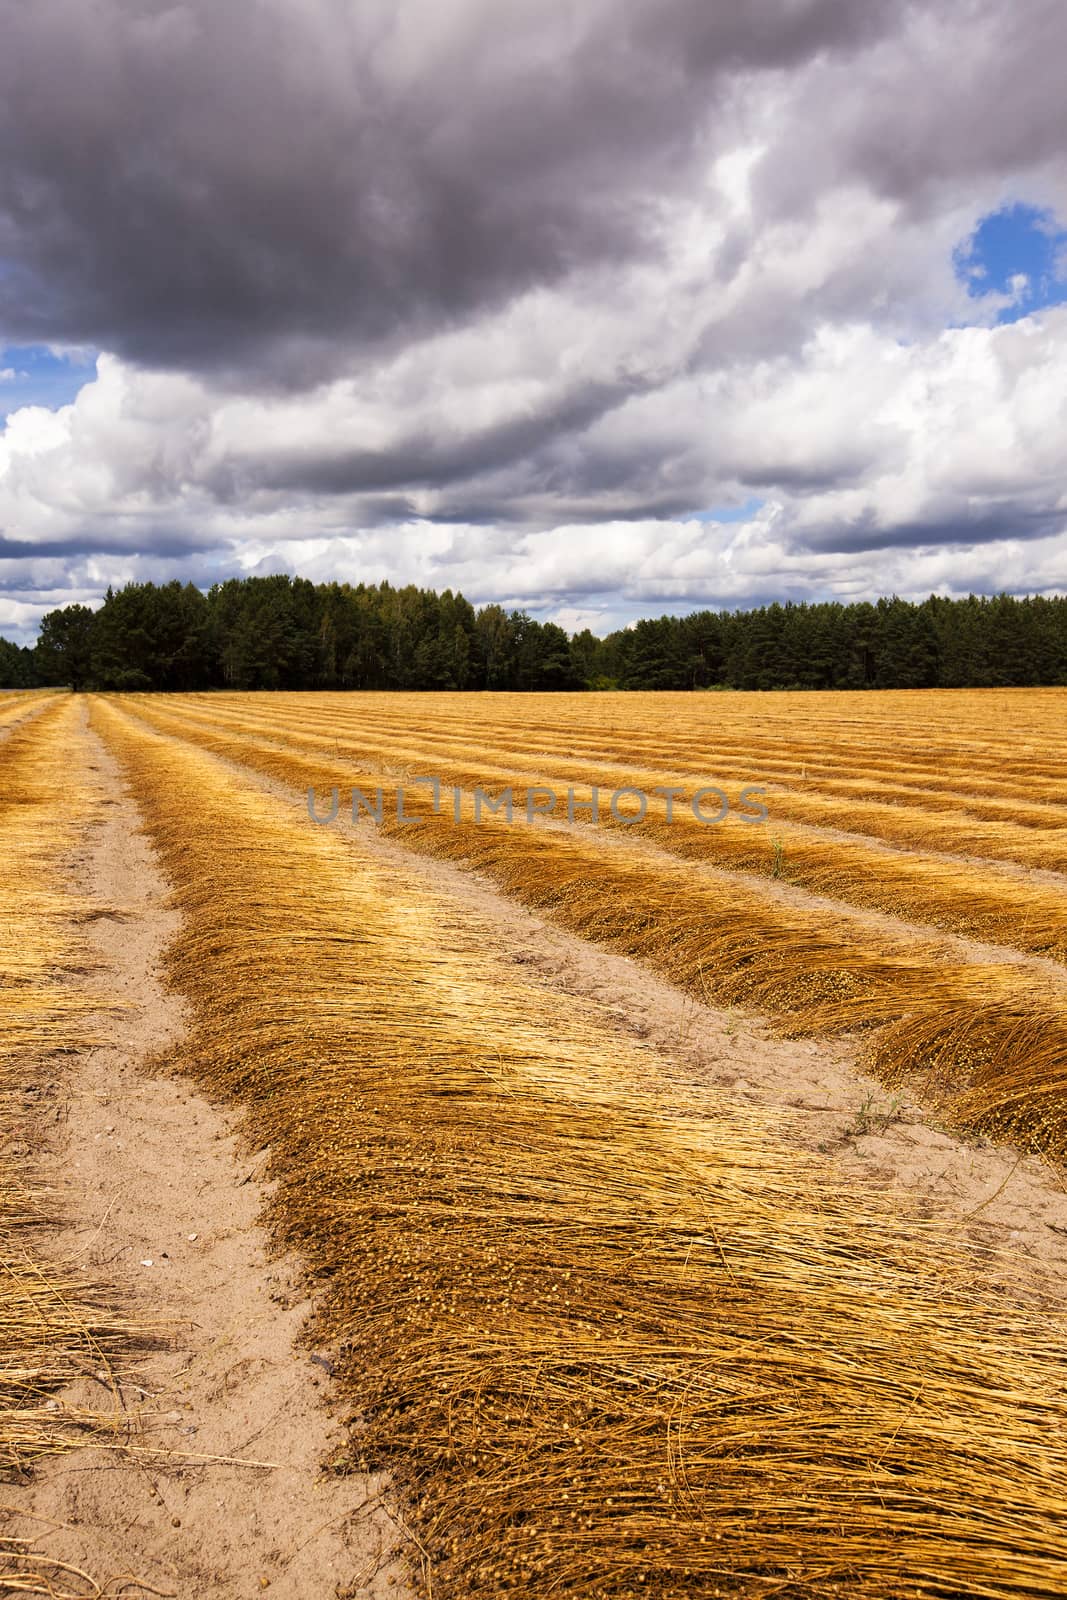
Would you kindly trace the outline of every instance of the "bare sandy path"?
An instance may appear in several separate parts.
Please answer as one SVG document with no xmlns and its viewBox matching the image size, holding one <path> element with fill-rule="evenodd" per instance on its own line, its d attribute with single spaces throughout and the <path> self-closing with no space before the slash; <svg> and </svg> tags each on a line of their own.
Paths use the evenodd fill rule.
<svg viewBox="0 0 1067 1600">
<path fill-rule="evenodd" d="M 783 1040 L 760 1015 L 740 1009 L 722 1010 L 699 1003 L 633 961 L 560 928 L 503 894 L 487 875 L 406 849 L 399 838 L 382 834 L 368 817 L 354 825 L 342 814 L 331 826 L 346 835 L 358 827 L 360 842 L 420 873 L 431 887 L 451 895 L 485 922 L 486 937 L 550 989 L 597 1001 L 608 1024 L 650 1045 L 650 1058 L 688 1084 L 723 1086 L 739 1099 L 780 1113 L 774 1125 L 777 1136 L 821 1153 L 880 1193 L 896 1190 L 928 1214 L 960 1221 L 974 1242 L 1007 1251 L 1034 1290 L 1060 1299 L 1067 1290 L 1067 1176 L 1042 1159 L 987 1141 L 969 1140 L 940 1125 L 933 1112 L 905 1096 L 893 1094 L 857 1066 L 858 1046 L 847 1040 Z M 222 756 L 214 760 L 295 808 L 294 825 L 310 827 L 305 793 Z"/>
<path fill-rule="evenodd" d="M 40 1097 L 41 1183 L 54 1187 L 65 1222 L 49 1246 L 113 1282 L 131 1320 L 165 1325 L 164 1343 L 133 1371 L 84 1379 L 84 1401 L 99 1408 L 111 1393 L 130 1419 L 131 1456 L 86 1450 L 43 1463 L 27 1487 L 5 1489 L 2 1499 L 21 1513 L 20 1536 L 39 1538 L 41 1550 L 90 1572 L 106 1594 L 163 1593 L 189 1600 L 238 1600 L 268 1591 L 289 1600 L 395 1596 L 409 1593 L 399 1531 L 377 1477 L 322 1475 L 321 1465 L 345 1434 L 326 1409 L 327 1367 L 298 1341 L 309 1308 L 295 1263 L 277 1261 L 257 1220 L 270 1189 L 256 1179 L 233 1118 L 205 1101 L 181 1078 L 144 1074 L 144 1060 L 181 1036 L 182 1005 L 160 987 L 160 954 L 178 928 L 153 856 L 109 753 L 86 727 L 70 760 L 85 762 L 99 798 L 99 819 L 74 866 L 77 886 L 114 911 L 92 923 L 92 939 L 105 967 L 93 977 L 127 1002 L 124 1016 L 103 1020 L 112 1042 L 80 1056 L 46 1064 Z M 226 1465 L 219 1457 L 269 1465 Z M 55 1591 L 94 1594 L 90 1587 Z"/>
</svg>

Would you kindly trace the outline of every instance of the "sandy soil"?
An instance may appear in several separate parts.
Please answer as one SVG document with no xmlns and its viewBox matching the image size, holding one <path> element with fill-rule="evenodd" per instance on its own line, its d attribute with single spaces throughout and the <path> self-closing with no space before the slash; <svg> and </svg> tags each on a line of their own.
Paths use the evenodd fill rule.
<svg viewBox="0 0 1067 1600">
<path fill-rule="evenodd" d="M 55 1188 L 64 1223 L 48 1247 L 113 1283 L 130 1320 L 164 1325 L 162 1345 L 130 1370 L 87 1378 L 63 1399 L 107 1408 L 109 1393 L 129 1417 L 131 1452 L 82 1451 L 43 1463 L 27 1487 L 4 1490 L 3 1500 L 22 1515 L 14 1533 L 38 1539 L 41 1551 L 86 1570 L 107 1594 L 167 1594 L 186 1600 L 239 1600 L 268 1591 L 286 1600 L 409 1595 L 402 1535 L 380 1478 L 323 1474 L 322 1465 L 345 1436 L 324 1403 L 329 1391 L 328 1358 L 301 1346 L 300 1334 L 309 1310 L 296 1263 L 273 1256 L 257 1220 L 269 1191 L 257 1178 L 233 1120 L 176 1077 L 144 1074 L 145 1059 L 178 1040 L 183 1024 L 180 1004 L 160 987 L 159 954 L 178 926 L 134 808 L 123 794 L 113 760 L 87 729 L 71 761 L 86 760 L 99 798 L 99 819 L 73 869 L 78 886 L 115 912 L 91 924 L 107 984 L 130 1008 L 119 1020 L 103 1019 L 112 1041 L 107 1047 L 50 1063 L 38 1088 L 41 1181 Z"/>
</svg>

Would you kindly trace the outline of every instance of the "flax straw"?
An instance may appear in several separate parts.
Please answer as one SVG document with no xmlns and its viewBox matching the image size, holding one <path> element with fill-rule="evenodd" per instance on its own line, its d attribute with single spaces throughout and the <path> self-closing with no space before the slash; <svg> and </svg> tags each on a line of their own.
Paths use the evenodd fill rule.
<svg viewBox="0 0 1067 1600">
<path fill-rule="evenodd" d="M 691 794 L 707 777 L 706 767 L 693 773 L 613 767 L 577 760 L 569 753 L 514 751 L 514 760 L 488 731 L 479 744 L 457 742 L 444 749 L 436 733 L 403 726 L 390 733 L 367 736 L 346 703 L 328 699 L 326 713 L 302 701 L 299 722 L 273 705 L 269 713 L 248 697 L 230 697 L 204 711 L 185 698 L 162 707 L 142 699 L 137 709 L 154 727 L 169 727 L 225 753 L 228 744 L 244 760 L 271 770 L 282 747 L 287 758 L 304 756 L 310 784 L 395 785 L 397 774 L 432 771 L 446 785 L 471 790 L 477 785 L 512 788 L 518 813 L 524 813 L 528 788 L 547 785 L 562 797 L 568 785 L 598 786 L 606 796 L 625 781 L 650 797 L 646 822 L 614 823 L 605 803 L 602 826 L 652 840 L 662 848 L 691 860 L 766 877 L 783 872 L 789 883 L 860 906 L 1067 962 L 1065 887 L 1011 877 L 990 866 L 893 848 L 891 844 L 824 835 L 818 828 L 783 824 L 778 813 L 779 784 L 771 787 L 767 801 L 775 821 L 764 827 L 728 819 L 713 828 L 698 824 L 684 800 L 672 806 L 672 821 L 666 825 L 666 800 L 654 794 L 657 787 L 675 784 Z M 1030 808 L 1046 822 L 1061 815 L 1067 827 L 1067 808 Z M 969 829 L 961 827 L 953 848 L 970 849 Z M 731 792 L 734 800 L 750 776 L 742 771 Z M 943 805 L 948 797 L 924 793 L 922 802 Z M 772 848 L 771 835 L 781 848 L 780 860 Z M 841 824 L 852 828 L 855 819 L 848 815 Z"/>
<path fill-rule="evenodd" d="M 285 742 L 292 750 L 332 752 L 352 769 L 396 771 L 398 761 L 461 783 L 527 781 L 536 783 L 644 787 L 726 782 L 735 794 L 746 784 L 766 785 L 776 825 L 795 821 L 808 834 L 823 828 L 866 834 L 882 858 L 894 845 L 1058 870 L 1067 870 L 1067 743 L 1052 730 L 1067 724 L 1067 691 L 1038 691 L 1007 697 L 1006 708 L 991 696 L 959 694 L 911 698 L 906 717 L 891 717 L 894 697 L 883 694 L 866 699 L 877 735 L 858 742 L 841 723 L 841 697 L 782 696 L 788 716 L 802 722 L 813 701 L 812 736 L 798 740 L 780 717 L 776 728 L 764 697 L 746 697 L 732 707 L 733 733 L 724 739 L 719 730 L 724 704 L 692 696 L 552 697 L 550 728 L 538 724 L 538 697 L 522 695 L 480 702 L 474 737 L 469 699 L 461 696 L 314 695 L 181 697 L 167 703 L 180 715 L 212 727 Z M 956 760 L 951 753 L 956 726 L 967 721 L 967 704 L 986 706 L 983 744 L 963 740 Z M 931 726 L 938 729 L 936 748 L 928 738 Z M 722 838 L 721 828 L 702 836 Z"/>
<path fill-rule="evenodd" d="M 1067 1157 L 1067 987 L 1038 971 L 995 962 L 949 962 L 938 943 L 881 932 L 800 895 L 785 902 L 759 880 L 745 883 L 692 870 L 595 829 L 578 835 L 486 822 L 459 826 L 429 815 L 429 791 L 408 793 L 405 808 L 420 821 L 391 831 L 406 846 L 485 873 L 519 902 L 580 935 L 640 960 L 677 986 L 714 1005 L 745 1005 L 768 1013 L 785 1035 L 854 1032 L 869 1034 L 864 1063 L 888 1084 L 906 1084 L 963 1129 L 1016 1139 L 1061 1161 Z M 346 776 L 342 768 L 277 747 L 249 748 L 239 735 L 214 735 L 141 702 L 136 713 L 146 721 L 297 786 Z"/>
<path fill-rule="evenodd" d="M 826 1167 L 785 1149 L 758 1115 L 664 1089 L 648 1055 L 604 1033 L 595 1013 L 536 988 L 494 955 L 478 922 L 417 878 L 333 832 L 315 830 L 205 755 L 97 702 L 93 720 L 123 761 L 186 918 L 169 970 L 196 1009 L 185 1067 L 245 1107 L 250 1136 L 270 1150 L 277 1236 L 302 1250 L 318 1281 L 319 1337 L 331 1339 L 354 1405 L 350 1461 L 389 1469 L 420 1547 L 430 1555 L 434 1596 L 689 1600 L 710 1595 L 1047 1597 L 1067 1587 L 1062 1511 L 1067 1482 L 1067 1367 L 1060 1310 L 1005 1297 L 997 1261 L 972 1256 L 936 1227 L 873 1202 Z"/>
</svg>

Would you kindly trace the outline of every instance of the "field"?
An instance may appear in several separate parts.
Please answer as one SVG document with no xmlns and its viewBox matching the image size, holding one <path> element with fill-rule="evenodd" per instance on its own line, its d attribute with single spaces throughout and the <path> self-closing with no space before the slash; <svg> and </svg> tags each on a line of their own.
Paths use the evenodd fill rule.
<svg viewBox="0 0 1067 1600">
<path fill-rule="evenodd" d="M 0 1456 L 19 1477 L 36 1460 L 9 1538 L 10 1592 L 104 1594 L 120 1569 L 145 1592 L 321 1594 L 687 1600 L 698 1595 L 1045 1596 L 1067 1593 L 1067 908 L 1067 691 L 851 694 L 0 696 L 3 1027 L 5 1292 Z M 250 1269 L 223 1329 L 159 1333 L 163 1313 L 197 1323 L 194 1252 L 245 1237 L 208 1215 L 167 1249 L 189 1281 L 161 1302 L 128 1168 L 144 1141 L 164 1218 L 208 1159 L 193 1125 L 167 1133 L 174 1094 L 235 1130 L 232 1187 L 253 1181 L 277 1259 L 296 1259 L 312 1321 L 274 1364 L 301 1392 L 324 1367 L 337 1431 L 323 1455 L 349 1531 L 311 1578 L 262 1527 L 236 1555 L 225 1529 L 238 1503 L 264 1495 L 302 1430 L 254 1398 L 250 1303 L 273 1268 Z M 107 1090 L 102 1043 L 136 1068 L 138 1135 L 121 1141 L 91 1228 L 63 1224 L 85 1186 L 46 1110 L 69 1099 L 75 1133 Z M 155 913 L 138 905 L 135 872 L 107 895 L 91 869 L 108 829 L 157 870 L 175 914 L 135 982 L 123 962 Z M 245 1399 L 240 1428 L 194 1458 L 161 1416 L 192 1406 L 206 1438 L 221 1390 Z M 277 1513 L 317 1538 L 316 1486 L 298 1481 Z M 93 1408 L 66 1382 L 81 1359 L 104 1371 L 112 1405 Z M 182 1385 L 152 1374 L 151 1340 L 183 1344 Z M 130 1507 L 124 1543 L 102 1528 L 105 1476 Z M 172 1475 L 177 1514 L 161 1518 L 167 1488 L 143 1486 L 147 1455 Z M 198 1380 L 199 1362 L 226 1334 L 226 1382 Z M 155 1029 L 157 966 L 182 1020 Z M 394 1532 L 373 1548 L 360 1532 L 374 1501 Z M 59 1479 L 72 1448 L 87 1460 L 76 1491 Z M 128 1112 L 116 1094 L 102 1137 L 120 1139 Z M 59 1171 L 73 1196 L 48 1199 Z"/>
</svg>

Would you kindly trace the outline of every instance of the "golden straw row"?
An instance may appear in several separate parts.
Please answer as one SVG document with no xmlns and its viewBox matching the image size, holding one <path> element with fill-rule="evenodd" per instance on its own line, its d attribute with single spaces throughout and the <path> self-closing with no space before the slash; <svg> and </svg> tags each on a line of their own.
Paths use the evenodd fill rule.
<svg viewBox="0 0 1067 1600">
<path fill-rule="evenodd" d="M 659 693 L 573 695 L 534 694 L 478 696 L 482 720 L 497 741 L 509 739 L 546 750 L 572 750 L 583 759 L 638 758 L 638 764 L 689 759 L 700 769 L 708 751 L 780 764 L 789 779 L 811 769 L 834 773 L 879 772 L 905 784 L 940 786 L 949 778 L 957 791 L 1023 782 L 1033 799 L 1033 780 L 1063 784 L 1067 769 L 1067 689 L 996 692 L 981 691 L 856 695 L 786 693 L 723 695 Z M 416 724 L 458 739 L 469 724 L 470 696 L 455 692 L 327 695 L 288 692 L 269 698 L 319 715 L 332 705 L 358 704 L 361 726 L 385 733 Z M 934 724 L 940 729 L 935 753 L 926 734 Z M 981 707 L 977 724 L 968 711 Z"/>
<path fill-rule="evenodd" d="M 987 741 L 954 746 L 968 694 L 913 698 L 909 724 L 883 716 L 867 738 L 857 742 L 839 697 L 741 695 L 728 698 L 686 694 L 479 695 L 480 723 L 494 743 L 550 753 L 571 753 L 581 760 L 678 767 L 696 773 L 707 770 L 708 757 L 743 766 L 758 762 L 762 772 L 787 780 L 880 775 L 910 790 L 1014 797 L 1036 802 L 1063 800 L 1067 768 L 1067 739 L 1057 733 L 1067 718 L 1067 691 L 1020 691 L 1011 702 L 991 709 Z M 469 725 L 470 696 L 455 693 L 341 694 L 283 693 L 268 699 L 313 718 L 347 714 L 356 707 L 362 730 L 394 736 L 398 727 L 417 727 L 427 736 L 460 741 Z M 813 701 L 827 700 L 812 739 L 797 740 L 792 724 Z M 1019 739 L 1027 709 L 1040 709 L 1041 732 Z M 944 731 L 934 754 L 924 733 L 931 724 Z M 884 710 L 893 695 L 864 696 L 864 703 Z M 777 720 L 769 703 L 776 699 L 786 702 Z"/>
<path fill-rule="evenodd" d="M 604 1032 L 595 1011 L 536 986 L 491 948 L 487 929 L 461 906 L 364 844 L 320 828 L 201 750 L 151 730 L 111 702 L 95 701 L 92 720 L 120 760 L 173 884 L 185 927 L 169 958 L 170 979 L 194 1006 L 185 1067 L 244 1106 L 251 1138 L 270 1151 L 279 1242 L 299 1247 L 319 1278 L 318 1337 L 332 1339 L 353 1409 L 351 1459 L 388 1468 L 438 1600 L 520 1595 L 531 1600 L 685 1600 L 737 1593 L 813 1597 L 1032 1596 L 1057 1592 L 1067 1577 L 1062 1505 L 1067 1486 L 1067 1371 L 1059 1309 L 1014 1307 L 998 1288 L 996 1263 L 967 1256 L 935 1226 L 892 1211 L 776 1141 L 759 1115 L 665 1085 L 653 1055 Z"/>
<path fill-rule="evenodd" d="M 610 810 L 611 786 L 601 787 L 600 825 L 652 840 L 666 851 L 715 867 L 780 880 L 820 895 L 1058 961 L 1067 961 L 1067 888 L 989 870 L 964 860 L 954 861 L 821 835 L 816 830 L 742 821 L 733 811 L 719 824 L 700 824 L 691 812 L 692 789 L 671 804 L 671 823 L 666 822 L 668 801 L 652 793 L 657 775 L 647 775 L 636 785 L 649 799 L 645 821 L 615 821 Z M 170 699 L 163 705 L 141 699 L 137 708 L 160 725 L 197 733 L 197 738 L 238 739 L 246 757 L 267 755 L 281 747 L 308 757 L 308 784 L 347 783 L 373 790 L 380 783 L 408 779 L 430 770 L 418 751 L 400 743 L 371 766 L 361 763 L 362 750 L 353 742 L 300 731 L 276 720 L 269 729 L 265 717 L 199 714 Z M 525 815 L 528 794 L 549 782 L 544 774 L 509 770 L 488 759 L 476 765 L 457 756 L 436 759 L 432 772 L 445 786 L 456 785 L 470 792 L 481 785 L 496 793 L 510 788 L 519 816 Z M 554 778 L 558 817 L 566 812 L 566 786 Z M 574 811 L 580 822 L 589 818 L 588 804 Z M 712 797 L 704 804 L 713 816 L 720 803 Z M 575 794 L 586 802 L 591 790 L 586 785 Z M 637 802 L 630 797 L 618 807 L 633 810 Z M 533 795 L 531 805 L 547 805 L 547 800 Z"/>
<path fill-rule="evenodd" d="M 911 1089 L 965 1128 L 1019 1140 L 1059 1158 L 1067 1155 L 1067 988 L 1041 972 L 995 963 L 953 964 L 937 944 L 878 933 L 836 908 L 827 909 L 778 896 L 771 885 L 720 878 L 595 829 L 581 835 L 514 825 L 486 816 L 475 826 L 468 795 L 457 826 L 447 808 L 434 817 L 430 792 L 407 790 L 404 810 L 415 820 L 394 828 L 403 845 L 488 874 L 512 897 L 578 934 L 641 960 L 671 982 L 709 1004 L 744 1005 L 768 1013 L 786 1034 L 868 1031 L 867 1064 L 888 1083 L 910 1080 Z M 350 773 L 324 762 L 198 730 L 151 701 L 131 706 L 137 717 L 305 792 L 309 785 L 337 783 L 338 792 Z"/>
<path fill-rule="evenodd" d="M 56 698 L 52 692 L 28 690 L 13 692 L 9 695 L 0 695 L 0 732 L 13 726 L 31 714 L 36 714 L 49 699 Z"/>
<path fill-rule="evenodd" d="M 874 749 L 852 749 L 837 726 L 829 726 L 820 744 L 784 750 L 762 733 L 759 698 L 751 703 L 749 731 L 741 738 L 723 738 L 715 729 L 713 700 L 658 696 L 615 697 L 618 732 L 610 738 L 588 736 L 595 727 L 602 697 L 567 697 L 567 717 L 549 734 L 520 719 L 514 724 L 493 714 L 496 701 L 480 705 L 479 728 L 494 747 L 523 763 L 531 752 L 638 770 L 667 765 L 672 772 L 698 778 L 713 769 L 743 782 L 756 762 L 763 780 L 851 798 L 859 787 L 885 801 L 951 810 L 966 796 L 968 813 L 991 820 L 1020 820 L 1020 801 L 1024 819 L 1039 827 L 1066 801 L 1067 757 L 1050 774 L 1047 750 L 1008 779 L 1004 774 L 1003 753 L 953 771 L 951 761 L 939 759 L 926 769 L 889 743 L 894 735 L 888 730 Z M 420 737 L 442 746 L 464 738 L 470 703 L 449 723 L 446 711 L 413 718 L 405 696 L 391 715 L 378 717 L 371 725 L 395 739 L 398 729 L 418 726 Z M 342 717 L 346 699 L 320 696 L 316 704 L 302 696 L 301 715 Z M 703 707 L 703 716 L 694 719 L 691 706 Z M 359 721 L 364 725 L 364 696 Z"/>
<path fill-rule="evenodd" d="M 1048 865 L 1067 860 L 1067 773 L 1057 781 L 1031 773 L 1002 798 L 992 797 L 988 781 L 979 777 L 965 786 L 908 787 L 879 780 L 864 766 L 837 780 L 824 779 L 810 766 L 783 763 L 746 742 L 726 751 L 704 736 L 690 752 L 678 749 L 677 735 L 667 729 L 643 751 L 634 735 L 644 697 L 637 696 L 636 716 L 624 716 L 625 738 L 612 758 L 582 755 L 581 732 L 602 702 L 599 696 L 567 697 L 573 723 L 550 742 L 523 727 L 509 740 L 493 719 L 498 697 L 478 701 L 477 733 L 471 735 L 471 699 L 466 700 L 466 724 L 449 728 L 446 707 L 435 713 L 432 695 L 398 696 L 391 718 L 376 711 L 381 696 L 258 696 L 215 697 L 183 702 L 191 710 L 224 717 L 237 704 L 266 728 L 281 722 L 328 738 L 357 739 L 362 753 L 388 755 L 399 745 L 415 746 L 421 761 L 438 761 L 467 748 L 474 758 L 491 757 L 573 782 L 632 783 L 704 782 L 765 783 L 777 798 L 832 806 L 839 815 L 856 810 L 855 824 L 845 817 L 837 825 L 855 828 L 863 816 L 871 816 L 891 830 L 898 822 L 908 831 L 933 817 L 956 828 L 955 836 L 943 826 L 939 832 L 956 852 L 962 850 L 961 836 L 1000 846 L 1016 837 L 1024 848 L 1035 842 L 1027 835 L 1047 830 L 1057 837 L 1041 841 L 1046 857 L 1030 864 Z M 663 706 L 658 715 L 666 720 L 680 708 Z M 994 824 L 991 831 L 975 827 L 983 823 Z"/>
<path fill-rule="evenodd" d="M 776 825 L 793 821 L 812 828 L 832 828 L 894 845 L 936 851 L 962 858 L 976 857 L 1062 872 L 1067 866 L 1067 808 L 1048 805 L 1028 808 L 1032 818 L 1041 815 L 1041 827 L 1016 820 L 978 821 L 964 809 L 948 812 L 916 804 L 908 805 L 808 794 L 765 781 L 749 761 L 735 773 L 699 771 L 696 776 L 667 768 L 646 772 L 629 765 L 612 768 L 563 756 L 558 760 L 545 756 L 529 774 L 529 780 L 554 787 L 597 784 L 608 792 L 629 784 L 650 792 L 657 786 L 674 784 L 690 788 L 717 782 L 737 793 L 749 783 L 766 788 L 764 800 Z M 327 748 L 366 768 L 376 765 L 386 773 L 413 769 L 437 773 L 447 761 L 469 781 L 492 781 L 492 763 L 505 785 L 516 776 L 516 766 L 503 766 L 483 728 L 473 741 L 469 729 L 462 740 L 444 752 L 430 748 L 400 724 L 394 736 L 370 737 L 359 730 L 362 696 L 346 697 L 347 707 L 324 724 L 314 706 L 286 702 L 288 697 L 218 697 L 171 701 L 176 712 L 206 726 L 228 726 L 265 737 L 280 737 L 309 749 Z M 1022 814 L 1017 802 L 1005 808 L 1012 817 Z M 399 697 L 401 706 L 414 697 Z"/>
</svg>

